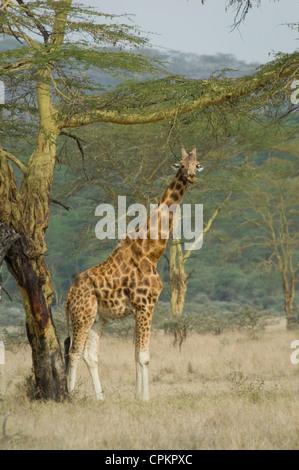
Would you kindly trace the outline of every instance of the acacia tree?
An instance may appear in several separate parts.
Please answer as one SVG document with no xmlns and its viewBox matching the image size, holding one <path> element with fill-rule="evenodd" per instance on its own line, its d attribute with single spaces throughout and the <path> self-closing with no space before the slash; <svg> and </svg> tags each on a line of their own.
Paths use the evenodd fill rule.
<svg viewBox="0 0 299 470">
<path fill-rule="evenodd" d="M 184 253 L 182 247 L 181 240 L 173 238 L 171 242 L 169 258 L 170 291 L 171 299 L 170 304 L 172 313 L 174 317 L 181 317 L 185 303 L 187 290 L 188 279 L 192 273 L 186 273 L 185 265 L 191 254 L 193 249 L 192 247 Z M 202 241 L 203 238 L 210 229 L 219 213 L 225 205 L 225 204 L 230 198 L 232 194 L 232 190 L 229 190 L 223 199 L 218 205 L 206 223 L 200 236 L 193 244 L 195 246 Z"/>
<path fill-rule="evenodd" d="M 299 321 L 294 312 L 294 304 L 296 292 L 296 286 L 299 281 L 299 247 L 298 224 L 299 207 L 298 202 L 298 162 L 292 153 L 269 158 L 265 164 L 258 168 L 254 177 L 250 179 L 250 184 L 243 188 L 246 199 L 246 208 L 242 197 L 236 209 L 243 208 L 243 214 L 242 231 L 247 226 L 249 230 L 247 235 L 243 235 L 239 241 L 237 252 L 241 253 L 246 249 L 254 248 L 260 250 L 264 258 L 260 265 L 266 273 L 274 269 L 278 270 L 281 276 L 284 305 L 288 328 L 292 328 Z"/>
<path fill-rule="evenodd" d="M 230 206 L 226 216 L 232 226 L 228 232 L 233 228 L 234 238 L 231 242 L 236 254 L 245 248 L 256 247 L 262 248 L 261 256 L 266 257 L 261 264 L 268 269 L 277 268 L 281 274 L 285 309 L 289 326 L 294 320 L 293 309 L 297 283 L 299 282 L 298 231 L 296 220 L 298 216 L 297 178 L 298 166 L 298 127 L 296 119 L 290 119 L 283 123 L 275 118 L 277 111 L 274 104 L 272 108 L 273 120 L 250 120 L 250 115 L 238 111 L 235 121 L 235 131 L 232 139 L 222 134 L 222 142 L 218 135 L 217 148 L 213 151 L 216 168 L 220 167 L 220 181 L 217 183 L 218 176 L 213 164 L 207 169 L 207 173 L 212 174 L 213 183 L 209 191 L 210 198 L 215 187 L 219 186 L 222 191 L 222 199 L 220 203 L 211 197 L 216 209 L 206 217 L 203 236 L 209 231 L 219 213 L 234 193 L 234 202 Z M 186 272 L 186 263 L 193 250 L 184 253 L 180 240 L 173 239 L 170 248 L 169 265 L 171 304 L 172 314 L 177 317 L 176 339 L 181 342 L 184 335 L 185 324 L 180 320 L 185 302 L 188 282 L 191 273 Z M 244 235 L 245 226 L 244 217 L 247 225 L 255 227 L 255 231 Z M 242 219 L 240 239 L 234 221 Z M 201 195 L 205 200 L 205 190 L 201 189 Z M 209 185 L 210 177 L 203 186 Z M 228 163 L 228 171 L 223 172 Z M 220 157 L 216 156 L 219 151 Z"/>
<path fill-rule="evenodd" d="M 35 379 L 40 396 L 47 399 L 63 400 L 67 395 L 62 355 L 52 319 L 51 310 L 53 287 L 50 273 L 44 258 L 46 252 L 45 235 L 49 220 L 53 171 L 55 166 L 57 141 L 62 132 L 97 122 L 113 122 L 119 124 L 142 124 L 176 117 L 181 114 L 194 112 L 198 109 L 230 102 L 258 93 L 258 98 L 265 103 L 273 92 L 284 88 L 286 79 L 294 76 L 298 68 L 298 53 L 283 56 L 257 71 L 255 75 L 235 80 L 222 77 L 214 77 L 210 80 L 188 80 L 182 77 L 160 77 L 150 81 L 133 83 L 107 91 L 102 89 L 84 74 L 85 68 L 108 72 L 116 76 L 120 73 L 153 72 L 157 70 L 157 64 L 141 55 L 132 53 L 122 49 L 108 50 L 104 46 L 129 46 L 144 45 L 145 41 L 137 34 L 136 28 L 112 22 L 115 18 L 92 9 L 73 4 L 72 0 L 46 1 L 3 0 L 0 7 L 0 32 L 12 36 L 20 43 L 20 47 L 2 52 L 0 56 L 0 79 L 4 81 L 6 88 L 6 101 L 2 106 L 2 118 L 0 126 L 0 196 L 1 248 L 8 268 L 15 278 L 22 297 L 26 316 L 27 333 L 32 350 Z"/>
<path fill-rule="evenodd" d="M 48 227 L 53 173 L 56 160 L 56 143 L 75 101 L 80 100 L 83 113 L 83 97 L 86 86 L 82 76 L 82 64 L 87 63 L 92 67 L 97 60 L 103 70 L 116 74 L 123 69 L 148 71 L 151 67 L 149 61 L 140 56 L 122 52 L 106 53 L 98 46 L 90 52 L 82 40 L 72 41 L 70 35 L 78 29 L 92 36 L 96 44 L 109 44 L 116 43 L 143 44 L 143 40 L 135 36 L 129 27 L 93 23 L 92 18 L 103 18 L 98 13 L 78 7 L 68 0 L 56 2 L 51 1 L 26 3 L 20 0 L 15 3 L 8 0 L 1 5 L 0 32 L 13 36 L 22 43 L 22 47 L 2 52 L 0 73 L 6 86 L 7 98 L 2 111 L 0 155 L 0 197 L 1 201 L 0 216 L 3 251 L 8 268 L 15 278 L 22 297 L 26 315 L 26 329 L 32 352 L 36 384 L 41 397 L 62 400 L 67 394 L 63 361 L 51 314 L 53 287 L 49 270 L 43 257 L 46 251 L 45 232 Z M 16 182 L 15 166 L 22 172 L 21 182 Z M 91 82 L 86 90 L 96 92 Z M 26 132 L 32 139 L 25 137 Z"/>
</svg>

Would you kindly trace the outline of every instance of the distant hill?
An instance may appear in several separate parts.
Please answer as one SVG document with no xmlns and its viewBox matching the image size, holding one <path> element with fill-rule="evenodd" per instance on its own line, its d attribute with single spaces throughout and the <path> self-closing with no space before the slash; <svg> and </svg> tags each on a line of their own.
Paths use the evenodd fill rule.
<svg viewBox="0 0 299 470">
<path fill-rule="evenodd" d="M 155 57 L 164 62 L 166 70 L 176 75 L 181 75 L 188 78 L 199 79 L 208 79 L 212 73 L 218 73 L 222 70 L 227 69 L 226 76 L 235 77 L 251 74 L 259 64 L 257 63 L 247 63 L 238 59 L 232 54 L 225 54 L 219 53 L 215 55 L 199 55 L 192 53 L 185 53 L 174 50 L 159 50 L 152 48 L 148 48 L 141 51 L 141 53 L 148 56 Z M 105 73 L 100 75 L 94 71 L 90 71 L 91 79 L 101 82 L 105 86 L 111 86 L 115 85 L 119 82 Z M 11 49 L 22 45 L 15 39 L 6 35 L 0 35 L 0 51 Z"/>
<path fill-rule="evenodd" d="M 19 41 L 18 41 L 14 38 L 4 34 L 0 34 L 0 51 L 8 50 L 9 49 L 13 49 L 17 47 L 21 47 L 21 45 Z"/>
<path fill-rule="evenodd" d="M 173 50 L 164 51 L 152 49 L 147 49 L 143 53 L 156 57 L 161 60 L 165 61 L 167 70 L 172 73 L 195 79 L 205 79 L 209 78 L 211 74 L 226 69 L 227 71 L 227 76 L 235 77 L 252 74 L 259 65 L 259 63 L 247 63 L 238 59 L 232 54 L 225 54 L 219 53 L 215 55 L 199 55 L 192 53 L 184 53 L 179 51 Z"/>
</svg>

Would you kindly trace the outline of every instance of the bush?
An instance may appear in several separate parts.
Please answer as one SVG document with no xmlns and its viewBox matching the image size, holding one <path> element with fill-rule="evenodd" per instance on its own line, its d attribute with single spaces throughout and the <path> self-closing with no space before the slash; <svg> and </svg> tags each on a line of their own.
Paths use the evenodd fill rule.
<svg viewBox="0 0 299 470">
<path fill-rule="evenodd" d="M 157 326 L 162 329 L 169 332 L 173 331 L 177 328 L 188 331 L 192 330 L 201 333 L 206 333 L 211 332 L 215 334 L 219 334 L 226 330 L 245 330 L 251 338 L 257 338 L 259 334 L 263 331 L 267 325 L 272 324 L 276 321 L 273 313 L 256 306 L 245 305 L 229 302 L 210 302 L 205 305 L 197 303 L 185 305 L 190 311 L 185 311 L 183 315 L 179 318 L 172 316 L 168 308 L 167 315 L 161 318 Z"/>
<path fill-rule="evenodd" d="M 236 310 L 234 318 L 235 327 L 239 329 L 243 329 L 247 331 L 248 335 L 252 338 L 257 338 L 260 333 L 265 330 L 265 327 L 270 324 L 272 324 L 276 321 L 271 313 L 256 306 L 244 305 Z"/>
</svg>

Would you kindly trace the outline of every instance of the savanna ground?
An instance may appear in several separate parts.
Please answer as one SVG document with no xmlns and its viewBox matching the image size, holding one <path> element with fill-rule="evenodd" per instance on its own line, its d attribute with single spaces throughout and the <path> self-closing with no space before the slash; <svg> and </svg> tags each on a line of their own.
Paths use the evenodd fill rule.
<svg viewBox="0 0 299 470">
<path fill-rule="evenodd" d="M 249 338 L 245 332 L 224 332 L 219 335 L 190 333 L 180 349 L 173 346 L 173 336 L 160 331 L 153 331 L 151 345 L 150 380 L 150 400 L 147 404 L 134 399 L 135 380 L 134 349 L 131 337 L 117 337 L 107 334 L 103 336 L 101 352 L 100 373 L 105 396 L 105 402 L 98 402 L 94 399 L 91 381 L 85 363 L 81 362 L 76 390 L 73 394 L 71 402 L 63 404 L 33 401 L 26 397 L 31 369 L 31 355 L 28 346 L 22 348 L 17 352 L 6 351 L 5 365 L 0 365 L 0 449 L 80 449 L 137 450 L 253 449 L 299 449 L 299 366 L 291 363 L 291 342 L 299 337 L 299 332 L 285 330 L 284 320 L 269 327 L 256 339 Z"/>
</svg>

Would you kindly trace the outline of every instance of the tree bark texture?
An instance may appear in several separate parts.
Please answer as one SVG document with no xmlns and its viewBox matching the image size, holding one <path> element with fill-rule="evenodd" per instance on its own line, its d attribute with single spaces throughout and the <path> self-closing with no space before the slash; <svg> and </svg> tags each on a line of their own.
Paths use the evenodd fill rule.
<svg viewBox="0 0 299 470">
<path fill-rule="evenodd" d="M 181 240 L 173 239 L 171 243 L 170 252 L 169 273 L 170 277 L 171 309 L 173 316 L 177 317 L 181 317 L 184 307 L 187 289 L 187 284 L 188 276 L 185 272 L 184 265 L 181 243 Z"/>
<path fill-rule="evenodd" d="M 29 161 L 20 189 L 17 187 L 13 171 L 4 149 L 0 145 L 0 219 L 2 227 L 7 226 L 6 233 L 12 232 L 19 238 L 4 252 L 4 258 L 9 270 L 16 280 L 18 288 L 21 294 L 26 318 L 26 329 L 29 342 L 32 349 L 33 367 L 36 386 L 37 396 L 43 399 L 52 399 L 56 401 L 64 401 L 67 397 L 67 390 L 64 363 L 59 342 L 52 319 L 51 308 L 53 289 L 50 272 L 44 261 L 44 254 L 46 250 L 44 235 L 48 225 L 51 187 L 55 160 L 55 143 L 40 132 L 36 149 Z M 5 244 L 4 232 L 2 230 L 0 244 Z"/>
<path fill-rule="evenodd" d="M 6 261 L 8 268 L 17 281 L 18 287 L 22 297 L 26 318 L 26 327 L 27 335 L 32 351 L 32 356 L 36 387 L 36 393 L 38 398 L 47 399 L 51 399 L 59 402 L 64 401 L 67 396 L 67 389 L 64 365 L 59 342 L 52 319 L 51 309 L 46 300 L 43 289 L 45 282 L 43 278 L 39 277 L 33 266 L 31 259 L 27 256 L 23 247 L 25 243 L 23 236 L 22 241 L 18 240 L 12 247 L 6 257 Z"/>
</svg>

